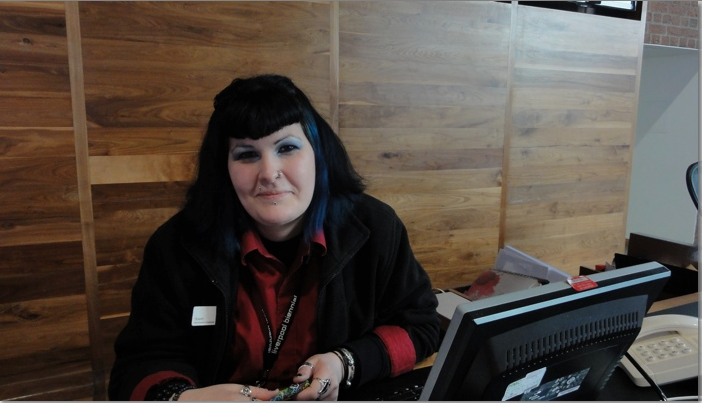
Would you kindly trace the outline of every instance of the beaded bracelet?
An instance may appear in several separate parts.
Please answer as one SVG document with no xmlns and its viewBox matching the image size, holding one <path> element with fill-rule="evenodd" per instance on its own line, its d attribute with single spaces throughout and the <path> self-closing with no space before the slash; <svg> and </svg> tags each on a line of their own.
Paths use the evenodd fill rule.
<svg viewBox="0 0 702 403">
<path fill-rule="evenodd" d="M 154 399 L 156 401 L 168 401 L 170 400 L 177 401 L 180 396 L 184 391 L 195 388 L 196 387 L 182 379 L 173 379 L 163 384 L 158 387 L 158 391 Z"/>
<path fill-rule="evenodd" d="M 184 385 L 180 390 L 174 393 L 171 399 L 171 401 L 178 401 L 180 397 L 181 394 L 187 390 L 195 389 L 195 386 L 191 385 Z"/>
</svg>

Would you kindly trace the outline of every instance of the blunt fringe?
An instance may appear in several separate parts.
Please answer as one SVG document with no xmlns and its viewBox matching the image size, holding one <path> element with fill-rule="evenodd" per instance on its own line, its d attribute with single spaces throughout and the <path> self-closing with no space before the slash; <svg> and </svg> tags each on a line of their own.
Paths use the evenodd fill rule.
<svg viewBox="0 0 702 403">
<path fill-rule="evenodd" d="M 188 190 L 183 212 L 199 236 L 211 242 L 230 260 L 240 251 L 240 240 L 243 233 L 255 227 L 253 221 L 239 201 L 234 191 L 228 172 L 229 138 L 246 138 L 256 140 L 269 135 L 288 125 L 300 123 L 304 132 L 314 151 L 316 172 L 314 193 L 310 206 L 305 214 L 303 226 L 303 239 L 308 243 L 317 231 L 327 226 L 333 226 L 343 219 L 350 209 L 355 197 L 366 189 L 363 179 L 354 168 L 343 144 L 331 127 L 314 108 L 306 95 L 285 76 L 268 74 L 245 78 L 238 78 L 214 97 L 214 110 L 208 123 L 198 156 L 197 177 Z"/>
</svg>

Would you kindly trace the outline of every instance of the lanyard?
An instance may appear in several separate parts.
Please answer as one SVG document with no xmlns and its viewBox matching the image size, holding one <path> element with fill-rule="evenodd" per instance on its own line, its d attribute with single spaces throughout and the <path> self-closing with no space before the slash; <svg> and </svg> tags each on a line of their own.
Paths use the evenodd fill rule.
<svg viewBox="0 0 702 403">
<path fill-rule="evenodd" d="M 272 335 L 272 331 L 269 320 L 262 305 L 260 311 L 263 317 L 266 327 L 268 337 L 267 338 L 267 348 L 264 354 L 264 367 L 262 379 L 256 382 L 256 386 L 261 387 L 267 382 L 267 378 L 269 373 L 278 357 L 281 348 L 286 338 L 288 328 L 292 322 L 293 316 L 297 309 L 299 296 L 296 293 L 292 298 L 285 316 L 281 324 L 277 337 L 274 342 Z"/>
<path fill-rule="evenodd" d="M 257 311 L 262 329 L 265 323 L 265 327 L 263 330 L 264 336 L 267 336 L 267 341 L 263 356 L 263 373 L 261 379 L 254 384 L 258 387 L 262 387 L 267 381 L 269 373 L 277 360 L 281 349 L 287 337 L 287 333 L 291 325 L 292 320 L 299 304 L 299 296 L 302 290 L 302 279 L 297 279 L 296 291 L 291 300 L 285 315 L 280 326 L 277 337 L 274 340 L 270 321 L 265 311 L 265 307 L 260 294 L 257 289 L 256 284 L 253 278 L 253 274 L 245 270 L 244 273 L 248 273 L 248 280 L 251 286 L 251 297 L 253 302 L 261 308 Z M 306 255 L 303 259 L 303 265 L 309 265 L 310 255 Z"/>
</svg>

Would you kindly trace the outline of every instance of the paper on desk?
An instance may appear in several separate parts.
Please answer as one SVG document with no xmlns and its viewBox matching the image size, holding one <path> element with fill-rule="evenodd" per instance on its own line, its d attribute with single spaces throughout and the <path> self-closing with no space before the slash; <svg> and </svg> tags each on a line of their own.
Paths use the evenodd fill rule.
<svg viewBox="0 0 702 403">
<path fill-rule="evenodd" d="M 572 276 L 533 257 L 510 246 L 505 246 L 498 254 L 494 267 L 496 269 L 514 273 L 521 274 L 540 279 L 544 279 L 550 282 L 557 282 L 564 281 Z"/>
</svg>

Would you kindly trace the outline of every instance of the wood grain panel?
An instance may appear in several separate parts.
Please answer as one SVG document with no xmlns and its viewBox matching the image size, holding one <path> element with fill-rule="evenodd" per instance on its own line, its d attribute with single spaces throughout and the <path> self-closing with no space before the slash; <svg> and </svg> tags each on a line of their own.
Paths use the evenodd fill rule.
<svg viewBox="0 0 702 403">
<path fill-rule="evenodd" d="M 115 265 L 105 266 L 98 267 L 101 285 L 100 292 L 101 319 L 120 317 L 128 318 L 131 307 L 131 292 L 137 278 L 141 264 L 141 253 L 135 256 L 137 261 Z M 116 334 L 110 334 L 110 336 L 116 336 Z M 104 337 L 108 336 L 107 332 Z"/>
<path fill-rule="evenodd" d="M 429 106 L 425 107 L 403 106 L 377 106 L 355 105 L 349 103 L 340 105 L 340 118 L 351 128 L 371 127 L 376 128 L 383 127 L 396 128 L 411 127 L 426 129 L 434 127 L 445 128 L 495 128 L 500 127 L 504 119 L 503 114 L 493 106 L 469 107 L 437 107 Z"/>
<path fill-rule="evenodd" d="M 625 124 L 616 124 L 609 127 L 598 127 L 594 125 L 591 127 L 570 127 L 566 128 L 556 127 L 540 127 L 516 128 L 512 134 L 511 145 L 517 148 L 521 148 L 542 146 L 556 146 L 561 143 L 564 133 L 568 134 L 571 144 L 575 146 L 601 145 L 630 145 L 630 130 L 632 129 Z"/>
<path fill-rule="evenodd" d="M 41 186 L 34 185 L 20 186 L 7 186 L 4 192 L 0 193 L 0 213 L 1 221 L 7 220 L 7 222 L 32 221 L 42 219 L 70 216 L 76 213 L 77 191 L 75 186 L 49 183 Z"/>
<path fill-rule="evenodd" d="M 34 64 L 14 63 L 4 58 L 0 63 L 0 69 L 3 75 L 3 85 L 0 89 L 0 94 L 9 96 L 19 93 L 26 95 L 39 96 L 49 96 L 56 97 L 69 90 L 66 83 L 60 80 L 56 80 L 56 76 L 68 76 L 68 72 L 65 65 L 58 63 L 48 63 L 42 62 Z M 24 61 L 24 55 L 18 55 L 18 60 Z"/>
<path fill-rule="evenodd" d="M 91 129 L 90 154 L 94 156 L 139 155 L 158 154 L 167 148 L 173 154 L 194 153 L 199 150 L 201 139 L 204 134 L 204 128 L 171 127 L 157 128 L 141 127 L 137 128 L 99 128 Z"/>
<path fill-rule="evenodd" d="M 405 193 L 410 191 L 427 194 L 456 193 L 464 192 L 468 189 L 500 187 L 501 181 L 501 168 L 489 168 L 471 170 L 471 175 L 466 175 L 463 170 L 417 171 L 400 171 L 370 174 L 365 176 L 369 191 L 373 193 Z"/>
<path fill-rule="evenodd" d="M 147 209 L 158 208 L 168 208 L 181 205 L 185 200 L 185 195 L 190 184 L 189 182 L 155 182 L 151 183 L 121 184 L 99 185 L 92 185 L 93 204 L 95 211 L 102 212 L 109 212 L 125 210 Z"/>
<path fill-rule="evenodd" d="M 604 146 L 590 145 L 586 146 L 561 144 L 547 147 L 531 147 L 513 148 L 510 153 L 511 162 L 510 160 L 511 167 L 518 171 L 521 168 L 540 166 L 569 166 L 575 169 L 582 165 L 604 164 L 626 166 L 629 159 L 629 146 Z"/>
<path fill-rule="evenodd" d="M 526 169 L 518 169 L 510 175 L 510 186 L 515 188 L 532 185 L 537 182 L 542 185 L 551 185 L 555 184 L 559 185 L 593 181 L 598 182 L 602 180 L 603 176 L 615 180 L 620 180 L 625 181 L 629 173 L 627 165 L 615 162 L 613 163 L 607 162 L 589 161 L 590 156 L 584 156 L 582 163 L 577 163 L 563 164 L 568 169 L 554 170 L 553 166 L 547 165 L 540 166 L 536 165 L 531 165 Z M 601 158 L 591 158 L 594 160 Z"/>
<path fill-rule="evenodd" d="M 285 45 L 297 47 L 310 42 L 310 37 L 318 37 L 322 43 L 328 42 L 329 18 L 328 5 L 305 2 L 239 2 L 232 4 L 225 2 L 198 2 L 123 2 L 117 3 L 91 2 L 82 9 L 82 26 L 87 36 L 131 42 L 147 41 L 185 46 L 197 45 L 218 46 L 228 48 L 240 43 L 244 46 L 264 46 L 256 50 L 262 53 L 273 51 Z"/>
<path fill-rule="evenodd" d="M 174 154 L 139 156 L 100 156 L 90 157 L 90 175 L 92 184 L 97 185 L 116 183 L 188 181 L 194 177 L 197 154 L 190 154 Z"/>
<path fill-rule="evenodd" d="M 211 111 L 213 96 L 235 77 L 268 72 L 288 74 L 307 89 L 316 104 L 322 105 L 323 114 L 328 116 L 329 38 L 329 5 L 312 3 L 239 2 L 233 3 L 209 2 L 156 2 L 112 3 L 92 2 L 80 4 L 85 35 L 85 60 L 90 74 L 86 74 L 86 89 L 89 120 L 96 125 L 107 127 L 125 126 L 138 127 L 179 126 L 204 127 Z M 285 68 L 280 67 L 280 60 L 285 60 Z M 161 27 L 157 33 L 154 27 Z"/>
<path fill-rule="evenodd" d="M 380 192 L 374 193 L 374 195 L 385 200 L 398 210 L 404 210 L 404 211 L 417 209 L 422 210 L 426 209 L 437 213 L 470 208 L 475 208 L 493 206 L 495 202 L 499 200 L 500 196 L 500 190 L 493 188 L 486 188 L 484 189 L 469 189 L 462 191 L 445 192 L 441 194 L 433 193 L 413 193 L 405 191 L 401 193 L 386 193 Z M 442 228 L 444 223 L 436 217 L 433 218 L 440 223 L 434 229 L 438 229 Z"/>
<path fill-rule="evenodd" d="M 451 148 L 458 149 L 473 148 L 488 149 L 492 148 L 501 149 L 503 144 L 502 131 L 498 128 L 430 128 L 420 131 L 409 128 L 345 128 L 344 144 L 347 151 L 357 152 L 366 151 L 381 151 L 387 148 L 409 150 L 431 150 Z"/>
<path fill-rule="evenodd" d="M 85 385 L 91 376 L 85 295 L 76 295 L 66 297 L 0 304 L 0 341 L 0 380 L 0 395 L 3 399 L 28 396 L 41 399 L 42 394 L 58 387 L 63 388 L 67 385 Z M 60 382 L 51 382 L 59 376 Z"/>
<path fill-rule="evenodd" d="M 26 97 L 14 95 L 3 96 L 0 100 L 0 127 L 49 127 L 66 128 L 72 126 L 71 103 L 70 97 L 66 93 L 57 97 L 50 93 L 47 98 L 46 94 L 37 94 L 33 93 Z M 42 111 L 40 114 L 36 111 Z"/>
<path fill-rule="evenodd" d="M 11 128 L 0 128 L 0 158 L 5 157 L 36 157 L 40 155 L 44 157 L 67 156 L 74 155 L 73 132 L 70 128 L 58 128 L 44 127 L 30 128 L 15 127 Z"/>
<path fill-rule="evenodd" d="M 54 185 L 70 186 L 75 184 L 76 171 L 74 158 L 61 156 L 47 156 L 43 155 L 32 158 L 2 158 L 3 163 L 0 167 L 0 186 L 7 190 L 21 190 Z"/>
<path fill-rule="evenodd" d="M 368 152 L 349 152 L 351 157 L 359 167 L 359 171 L 362 175 L 366 173 L 407 170 L 412 171 L 453 169 L 479 169 L 497 167 L 501 166 L 502 151 L 498 149 L 477 149 L 463 150 L 448 149 L 444 150 L 412 151 L 397 150 L 380 152 L 375 155 Z"/>
<path fill-rule="evenodd" d="M 625 211 L 635 116 L 636 92 L 639 46 L 639 22 L 582 15 L 554 10 L 541 10 L 519 6 L 516 27 L 515 61 L 509 157 L 510 171 L 506 180 L 510 182 L 506 218 L 505 242 L 536 256 L 575 275 L 583 262 L 593 265 L 612 259 L 614 252 L 623 252 Z"/>
<path fill-rule="evenodd" d="M 508 93 L 507 86 L 510 6 L 498 3 L 430 2 L 340 2 L 340 133 L 357 168 L 368 180 L 370 193 L 389 203 L 406 223 L 411 241 L 420 262 L 426 266 L 435 286 L 453 285 L 477 277 L 477 273 L 492 265 L 497 251 L 505 109 Z"/>
<path fill-rule="evenodd" d="M 65 22 L 56 20 L 55 24 L 65 25 L 64 27 L 58 26 L 64 30 L 56 34 L 45 34 L 44 27 L 48 27 L 55 31 L 55 26 L 51 28 L 51 23 L 43 22 L 39 24 L 35 24 L 22 32 L 14 32 L 14 29 L 9 32 L 5 31 L 0 32 L 0 51 L 3 55 L 4 62 L 10 64 L 21 64 L 22 62 L 37 65 L 55 65 L 63 67 L 62 71 L 66 71 L 66 55 Z M 11 14 L 5 16 L 2 20 L 16 22 L 12 20 L 17 17 Z M 52 85 L 60 85 L 65 87 L 65 84 L 58 84 L 53 81 Z M 34 31 L 34 27 L 40 29 L 40 32 Z M 8 23 L 1 25 L 7 27 Z"/>
<path fill-rule="evenodd" d="M 80 240 L 72 242 L 67 242 L 43 244 L 15 245 L 0 248 L 0 304 L 4 304 L 14 302 L 63 297 L 82 294 L 84 290 L 82 247 Z"/>
<path fill-rule="evenodd" d="M 63 2 L 47 1 L 25 2 L 9 2 L 0 2 L 0 12 L 5 16 L 0 24 L 0 30 L 4 32 L 27 33 L 34 33 L 38 32 L 51 33 L 58 36 L 65 35 L 65 22 L 64 18 L 65 6 Z"/>
<path fill-rule="evenodd" d="M 151 233 L 171 216 L 177 212 L 178 206 L 167 208 L 159 208 L 139 210 L 127 210 L 108 212 L 102 212 L 96 211 L 95 218 L 96 246 L 98 253 L 98 265 L 113 264 L 132 262 L 137 258 L 140 262 L 143 247 Z"/>
<path fill-rule="evenodd" d="M 530 85 L 539 88 L 583 90 L 585 88 L 589 91 L 596 92 L 600 90 L 608 92 L 631 94 L 635 90 L 636 84 L 636 75 L 625 75 L 610 73 L 605 73 L 591 70 L 584 74 L 578 74 L 570 69 L 560 66 L 557 68 L 543 65 L 531 67 L 522 61 L 519 68 L 514 74 L 515 79 L 525 85 Z"/>
<path fill-rule="evenodd" d="M 69 400 L 90 397 L 93 388 L 86 306 L 83 248 L 77 189 L 76 157 L 73 130 L 72 97 L 69 73 L 65 4 L 61 2 L 1 2 L 0 7 L 0 76 L 0 215 L 0 390 L 0 399 L 43 400 L 53 398 Z"/>
</svg>

